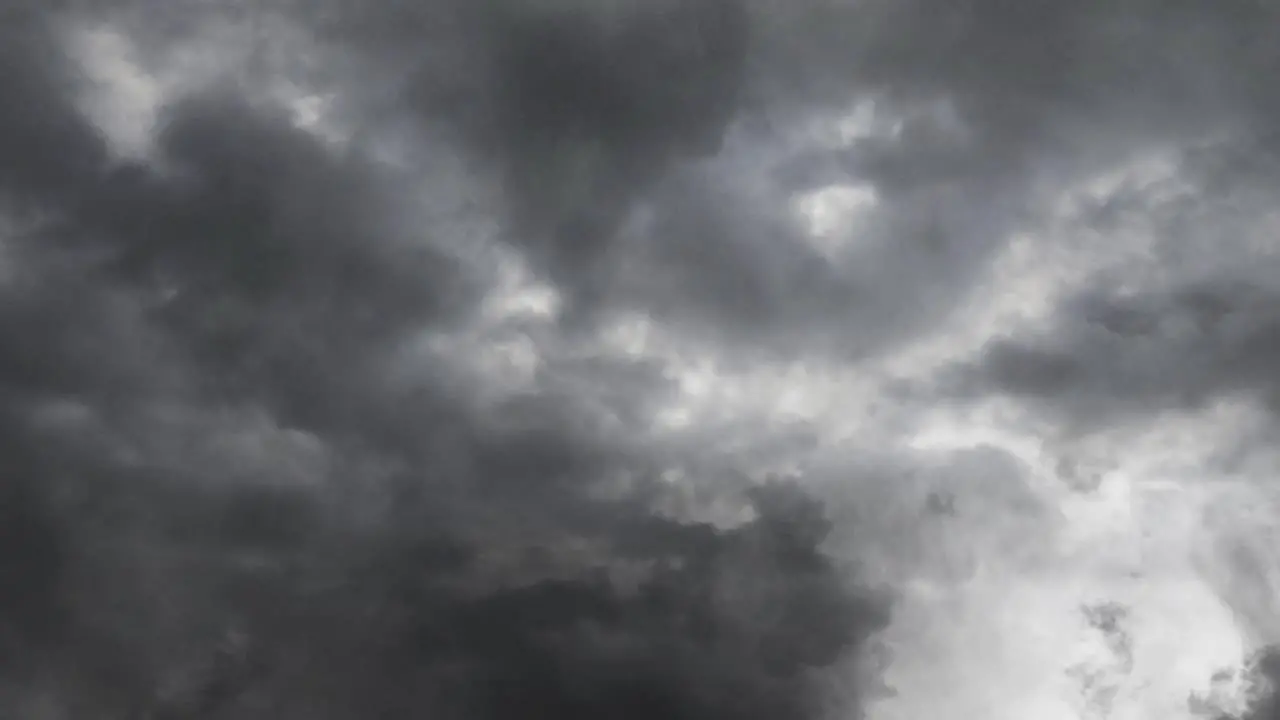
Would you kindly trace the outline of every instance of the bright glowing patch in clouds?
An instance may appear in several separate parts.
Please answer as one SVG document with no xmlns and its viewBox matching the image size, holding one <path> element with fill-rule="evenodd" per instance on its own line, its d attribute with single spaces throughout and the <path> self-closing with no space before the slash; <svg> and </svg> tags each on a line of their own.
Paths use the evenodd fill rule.
<svg viewBox="0 0 1280 720">
<path fill-rule="evenodd" d="M 71 40 L 70 46 L 91 83 L 85 103 L 88 114 L 94 119 L 120 155 L 132 159 L 146 157 L 150 152 L 150 138 L 163 98 L 163 86 L 134 60 L 130 39 L 109 27 L 82 28 Z"/>
<path fill-rule="evenodd" d="M 1187 717 L 1187 696 L 1193 690 L 1207 690 L 1207 679 L 1223 668 L 1237 667 L 1250 647 L 1218 588 L 1200 573 L 1200 548 L 1212 543 L 1212 530 L 1205 522 L 1205 493 L 1142 471 L 1154 459 L 1143 453 L 1126 452 L 1125 462 L 1107 473 L 1095 492 L 1084 495 L 1073 493 L 1041 451 L 1039 438 L 984 424 L 981 416 L 973 415 L 949 427 L 943 423 L 914 445 L 965 447 L 981 442 L 1015 454 L 1029 471 L 1023 490 L 1055 512 L 1018 528 L 1015 517 L 998 519 L 1017 531 L 981 548 L 986 572 L 958 586 L 935 588 L 919 611 L 940 625 L 945 640 L 903 622 L 895 676 L 901 701 L 888 701 L 883 718 L 926 717 L 959 706 L 975 714 L 995 717 L 1110 718 Z M 1089 624 L 1086 609 L 1111 603 L 1122 611 L 1107 634 Z M 991 501 L 980 485 L 971 492 L 958 487 L 959 503 Z M 966 667 L 963 677 L 937 677 L 935 664 Z M 971 527 L 950 540 L 958 543 L 977 536 L 982 530 Z M 1028 564 L 1014 560 L 1029 547 L 1040 547 Z M 1010 682 L 1021 702 L 1005 704 Z M 1123 639 L 1123 658 L 1113 648 Z"/>
<path fill-rule="evenodd" d="M 847 249 L 852 246 L 856 247 L 860 228 L 859 216 L 873 210 L 878 202 L 876 192 L 872 187 L 862 186 L 839 185 L 827 187 L 804 195 L 795 201 L 796 210 L 807 226 L 808 236 L 818 252 L 830 260 L 838 261 Z"/>
<path fill-rule="evenodd" d="M 167 53 L 159 67 L 143 67 L 128 35 L 109 25 L 84 25 L 73 28 L 66 45 L 88 81 L 81 101 L 88 116 L 96 123 L 120 158 L 132 160 L 153 159 L 152 135 L 166 103 L 172 102 L 184 92 L 225 76 L 238 76 L 242 84 L 251 85 L 289 112 L 298 127 L 337 146 L 349 139 L 349 132 L 333 123 L 329 110 L 334 98 L 329 94 L 312 92 L 289 79 L 264 72 L 264 53 L 282 53 L 281 45 L 300 55 L 312 52 L 297 35 L 285 33 L 278 37 L 269 37 L 234 23 L 214 26 L 196 41 L 185 43 Z"/>
</svg>

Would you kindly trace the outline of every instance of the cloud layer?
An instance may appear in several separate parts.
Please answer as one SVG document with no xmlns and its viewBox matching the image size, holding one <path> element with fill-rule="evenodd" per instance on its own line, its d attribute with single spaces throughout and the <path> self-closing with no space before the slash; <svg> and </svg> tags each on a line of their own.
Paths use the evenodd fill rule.
<svg viewBox="0 0 1280 720">
<path fill-rule="evenodd" d="M 0 712 L 20 718 L 641 718 L 919 718 L 948 714 L 1011 718 L 1273 717 L 1267 645 L 1280 640 L 1272 441 L 1277 427 L 1275 238 L 1276 11 L 1261 3 L 668 0 L 286 1 L 238 5 L 115 0 L 88 8 L 21 9 L 0 23 L 0 575 Z"/>
</svg>

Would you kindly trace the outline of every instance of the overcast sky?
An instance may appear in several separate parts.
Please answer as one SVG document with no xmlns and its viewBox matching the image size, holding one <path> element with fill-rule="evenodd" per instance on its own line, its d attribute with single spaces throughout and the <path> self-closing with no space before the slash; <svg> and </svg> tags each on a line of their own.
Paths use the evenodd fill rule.
<svg viewBox="0 0 1280 720">
<path fill-rule="evenodd" d="M 1273 720 L 1280 712 L 1266 685 L 1280 671 L 1280 493 L 1280 7 L 1251 0 L 115 0 L 30 3 L 0 13 L 0 716 L 29 720 L 512 720 L 938 720 Z"/>
</svg>

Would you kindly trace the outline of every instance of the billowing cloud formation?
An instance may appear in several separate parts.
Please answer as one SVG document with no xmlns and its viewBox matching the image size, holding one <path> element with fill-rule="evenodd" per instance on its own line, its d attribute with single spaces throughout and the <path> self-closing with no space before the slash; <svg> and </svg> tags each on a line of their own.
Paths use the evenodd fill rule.
<svg viewBox="0 0 1280 720">
<path fill-rule="evenodd" d="M 239 4 L 114 0 L 91 7 L 27 9 L 0 23 L 0 452 L 0 710 L 17 717 L 456 717 L 897 718 L 1270 717 L 1269 659 L 1214 675 L 1280 638 L 1280 565 L 1272 557 L 1280 503 L 1268 486 L 1277 407 L 1274 243 L 1276 11 L 1264 3 L 767 0 L 286 0 Z"/>
<path fill-rule="evenodd" d="M 828 529 L 822 507 L 788 483 L 765 484 L 740 499 L 747 515 L 728 525 L 663 509 L 665 459 L 638 421 L 603 417 L 580 398 L 590 387 L 556 388 L 553 377 L 515 395 L 493 398 L 431 345 L 480 322 L 495 267 L 477 262 L 445 234 L 465 231 L 446 217 L 422 216 L 415 172 L 369 157 L 355 141 L 338 148 L 300 126 L 252 85 L 226 77 L 182 90 L 159 112 L 148 158 L 123 161 L 79 102 L 80 70 L 69 49 L 86 18 L 67 14 L 6 28 L 1 76 L 6 217 L 3 302 L 3 590 L 4 713 L 18 717 L 651 717 L 814 717 L 825 704 L 814 673 L 834 665 L 884 623 L 885 607 L 853 585 L 819 549 Z M 513 227 L 550 238 L 542 249 L 558 264 L 575 253 L 556 245 L 568 231 L 537 218 L 546 202 L 530 194 L 568 181 L 536 177 L 556 144 L 582 131 L 604 145 L 604 166 L 623 183 L 645 163 L 715 139 L 725 120 L 703 120 L 679 98 L 655 103 L 667 87 L 646 67 L 616 69 L 579 15 L 502 19 L 493 88 Z M 621 19 L 618 31 L 642 43 L 661 36 L 665 15 Z M 741 53 L 744 37 L 725 7 L 704 22 L 729 24 L 726 53 Z M 682 4 L 675 28 L 702 24 L 704 5 Z M 695 100 L 727 91 L 713 68 Z M 660 380 L 643 380 L 621 402 L 637 404 Z M 694 56 L 691 68 L 727 62 Z"/>
</svg>

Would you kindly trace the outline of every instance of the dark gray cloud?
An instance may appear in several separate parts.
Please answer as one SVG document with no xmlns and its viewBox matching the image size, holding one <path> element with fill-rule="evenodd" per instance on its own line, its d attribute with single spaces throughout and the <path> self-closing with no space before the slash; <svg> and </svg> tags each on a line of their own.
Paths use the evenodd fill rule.
<svg viewBox="0 0 1280 720">
<path fill-rule="evenodd" d="M 1272 369 L 1276 358 L 1276 329 L 1267 309 L 1274 303 L 1273 293 L 1258 288 L 1238 287 L 1229 281 L 1219 284 L 1194 285 L 1132 298 L 1090 294 L 1063 312 L 1060 331 L 1043 338 L 1007 338 L 990 343 L 976 368 L 963 373 L 982 386 L 1049 401 L 1075 419 L 1086 423 L 1172 408 L 1195 408 L 1225 396 L 1253 397 L 1274 408 L 1277 396 Z"/>
<path fill-rule="evenodd" d="M 1280 698 L 1277 694 L 1277 684 L 1280 680 L 1280 669 L 1275 650 L 1267 649 L 1256 654 L 1250 661 L 1246 670 L 1247 694 L 1250 700 L 1248 709 L 1238 714 L 1225 713 L 1218 716 L 1216 720 L 1267 720 L 1280 716 Z"/>
<path fill-rule="evenodd" d="M 1276 62 L 1266 36 L 1271 12 L 1263 4 L 1241 0 L 1208 8 L 1194 3 L 939 3 L 819 2 L 785 6 L 765 2 L 465 3 L 423 0 L 415 3 L 329 3 L 312 15 L 321 32 L 353 59 L 343 76 L 359 80 L 345 111 L 363 126 L 392 126 L 459 139 L 503 187 L 507 238 L 567 294 L 567 320 L 595 322 L 620 309 L 649 312 L 746 349 L 799 355 L 812 350 L 863 355 L 944 322 L 1012 234 L 1034 224 L 1034 211 L 1065 183 L 1087 176 L 1145 149 L 1227 131 L 1241 138 L 1237 151 L 1267 144 L 1275 106 L 1270 87 L 1258 82 Z M 832 260 L 806 242 L 789 206 L 793 191 L 840 180 L 874 188 L 879 202 L 840 256 Z M 795 136 L 800 124 L 842 115 L 858 100 L 873 101 L 882 120 L 880 132 L 842 147 Z"/>
<path fill-rule="evenodd" d="M 334 44 L 359 50 L 349 71 L 365 90 L 347 111 L 362 124 L 457 139 L 502 187 L 505 237 L 566 295 L 565 323 L 594 326 L 625 310 L 652 313 L 691 332 L 710 334 L 743 350 L 799 355 L 809 350 L 862 355 L 945 315 L 946 299 L 964 291 L 1016 221 L 1018 200 L 1004 201 L 1008 179 L 979 168 L 980 148 L 963 146 L 928 116 L 912 123 L 922 128 L 899 140 L 876 139 L 854 149 L 790 148 L 785 136 L 797 122 L 831 118 L 857 99 L 880 94 L 835 45 L 819 47 L 828 57 L 800 59 L 777 54 L 802 38 L 779 36 L 826 17 L 822 8 L 793 11 L 740 2 L 490 3 L 480 9 L 441 2 L 350 7 L 333 26 Z M 865 239 L 834 262 L 809 243 L 789 201 L 806 174 L 795 167 L 834 164 L 842 175 L 874 186 L 883 199 Z M 804 72 L 830 92 L 811 98 L 778 72 Z M 831 22 L 847 27 L 861 22 L 861 11 L 833 6 Z M 887 106 L 890 116 L 928 106 L 935 98 L 923 96 Z M 955 170 L 921 179 L 943 165 Z"/>
<path fill-rule="evenodd" d="M 636 55 L 630 39 L 611 37 L 610 13 L 645 15 L 625 2 L 589 12 L 573 6 L 593 45 L 528 42 L 541 53 L 536 60 L 521 58 L 522 39 L 546 32 L 542 23 L 516 14 L 492 36 L 484 67 L 520 81 L 513 86 L 484 83 L 465 105 L 498 139 L 479 133 L 485 149 L 517 142 L 524 150 L 498 160 L 512 212 L 511 240 L 569 290 L 572 307 L 591 312 L 638 308 L 747 349 L 863 355 L 945 321 L 1012 235 L 1033 225 L 1035 210 L 1059 188 L 1144 148 L 1230 130 L 1250 148 L 1269 132 L 1271 105 L 1251 78 L 1265 75 L 1273 60 L 1265 49 L 1266 9 L 1245 1 L 1214 9 L 1138 3 L 960 3 L 804 3 L 788 8 L 749 2 L 740 11 L 712 2 L 703 17 L 653 10 L 673 26 L 637 24 L 635 44 L 649 49 Z M 836 179 L 873 188 L 879 202 L 848 240 L 850 248 L 831 260 L 807 242 L 789 204 L 795 190 Z M 797 123 L 834 117 L 859 100 L 872 101 L 896 133 L 880 132 L 843 148 L 785 138 Z M 428 75 L 410 86 L 440 93 L 455 87 Z M 723 136 L 725 146 L 715 159 L 702 157 L 703 139 Z M 528 94 L 542 72 L 553 78 L 556 92 Z M 669 67 L 656 85 L 639 74 Z M 454 107 L 438 101 L 420 104 L 418 112 Z"/>
<path fill-rule="evenodd" d="M 271 1 L 238 7 L 126 1 L 19 14 L 0 26 L 0 708 L 22 717 L 817 717 L 824 678 L 887 622 L 887 608 L 826 556 L 825 508 L 785 483 L 734 498 L 755 518 L 729 528 L 676 512 L 682 497 L 736 495 L 722 488 L 738 482 L 733 472 L 717 466 L 721 426 L 692 428 L 681 440 L 653 441 L 653 409 L 675 390 L 663 363 L 576 351 L 621 314 L 635 312 L 734 361 L 832 359 L 856 363 L 949 323 L 1016 233 L 1035 234 L 1062 190 L 1148 152 L 1172 148 L 1178 174 L 1195 188 L 1171 200 L 1141 187 L 1124 188 L 1085 210 L 1071 230 L 1118 233 L 1136 222 L 1172 241 L 1156 255 L 1164 280 L 1124 291 L 1105 277 L 1070 295 L 1042 328 L 990 342 L 931 387 L 952 400 L 1010 393 L 1083 431 L 1232 394 L 1256 397 L 1275 409 L 1276 287 L 1251 255 L 1235 265 L 1207 263 L 1210 255 L 1236 257 L 1233 242 L 1272 201 L 1277 13 L 1261 2 Z M 105 18 L 134 42 L 143 65 L 164 70 L 174 50 L 219 22 L 265 40 L 245 66 L 167 96 L 153 134 L 153 157 L 122 161 L 80 103 L 88 79 L 66 49 L 76 24 Z M 537 345 L 542 365 L 517 397 L 502 394 L 434 354 L 421 341 L 486 331 L 485 302 L 499 273 L 475 257 L 512 251 L 559 295 L 564 307 L 552 328 L 501 327 Z M 804 193 L 846 183 L 867 192 L 859 217 L 841 222 L 832 247 L 820 247 L 794 207 Z M 331 97 L 328 117 L 351 133 L 330 144 L 298 126 L 263 87 L 274 73 Z M 886 526 L 886 512 L 859 507 L 869 526 L 854 536 L 888 559 L 928 553 L 929 536 Z M 982 517 L 1000 491 L 930 492 L 931 524 Z M 817 443 L 807 427 L 749 429 L 755 441 L 723 465 Z M 440 195 L 476 190 L 467 210 L 498 229 L 471 244 L 459 219 L 425 211 Z M 855 106 L 875 107 L 867 124 L 837 143 L 834 128 Z M 693 478 L 694 492 L 661 480 L 665 470 L 735 477 Z M 1022 467 L 973 473 L 1021 488 Z M 904 492 L 859 490 L 853 504 Z"/>
<path fill-rule="evenodd" d="M 249 87 L 226 81 L 195 88 L 163 110 L 153 162 L 114 162 L 105 137 L 77 107 L 74 65 L 66 57 L 57 24 L 70 15 L 2 31 L 0 143 L 7 158 L 0 185 L 8 212 L 0 319 L 0 451 L 4 456 L 0 542 L 0 709 L 15 716 L 92 717 L 581 717 L 813 718 L 824 705 L 815 680 L 886 622 L 883 603 L 858 589 L 820 549 L 828 528 L 822 507 L 792 486 L 768 485 L 743 498 L 756 518 L 731 529 L 659 513 L 661 456 L 645 447 L 640 421 L 617 430 L 598 427 L 576 395 L 585 381 L 538 386 L 531 396 L 486 409 L 475 386 L 425 354 L 411 384 L 389 372 L 405 346 L 422 333 L 446 333 L 474 322 L 487 275 L 449 255 L 431 235 L 452 227 L 415 225 L 409 178 L 354 151 L 339 153 L 262 103 Z M 493 149 L 515 190 L 514 222 L 539 227 L 534 167 L 562 134 L 594 133 L 613 172 L 628 173 L 680 143 L 703 145 L 718 133 L 697 117 L 640 118 L 667 89 L 647 64 L 616 68 L 577 13 L 558 19 L 513 20 L 498 83 L 504 143 Z M 666 15 L 625 18 L 618 32 L 639 45 L 662 36 Z M 623 410 L 654 384 L 641 367 L 635 391 L 608 379 Z M 681 4 L 689 24 L 738 22 L 698 5 Z M 733 81 L 713 75 L 696 94 L 727 92 Z M 651 89 L 609 99 L 597 94 L 634 83 Z M 601 494 L 618 474 L 633 476 L 629 489 Z M 566 268 L 555 280 L 569 284 L 581 275 Z M 669 121 L 673 137 L 650 134 Z M 556 38 L 546 52 L 528 43 Z"/>
</svg>

